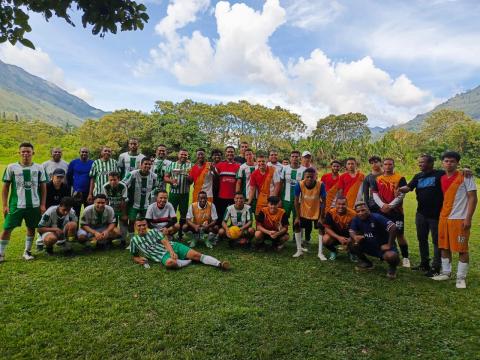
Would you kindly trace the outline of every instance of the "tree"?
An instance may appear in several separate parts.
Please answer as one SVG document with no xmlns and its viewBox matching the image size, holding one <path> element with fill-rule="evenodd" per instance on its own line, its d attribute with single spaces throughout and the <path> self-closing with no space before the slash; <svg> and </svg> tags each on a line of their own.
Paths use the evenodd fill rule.
<svg viewBox="0 0 480 360">
<path fill-rule="evenodd" d="M 70 16 L 69 12 L 73 8 L 83 13 L 81 19 L 82 24 L 85 29 L 88 25 L 92 25 L 92 33 L 95 35 L 99 34 L 102 37 L 109 32 L 116 34 L 119 26 L 121 31 L 127 31 L 143 29 L 144 23 L 148 22 L 149 17 L 146 12 L 146 5 L 130 0 L 73 0 L 51 1 L 25 0 L 0 0 L 0 43 L 8 41 L 13 45 L 19 42 L 25 46 L 34 49 L 34 45 L 31 41 L 24 37 L 25 33 L 31 32 L 32 29 L 29 23 L 29 17 L 28 12 L 33 12 L 41 14 L 48 22 L 54 15 L 65 20 L 70 25 L 75 26 Z"/>
</svg>

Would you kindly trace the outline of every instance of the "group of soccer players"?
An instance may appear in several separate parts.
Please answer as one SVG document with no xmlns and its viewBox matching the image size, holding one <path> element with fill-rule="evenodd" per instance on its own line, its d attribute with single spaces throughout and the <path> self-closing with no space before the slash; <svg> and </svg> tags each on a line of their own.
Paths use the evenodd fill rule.
<svg viewBox="0 0 480 360">
<path fill-rule="evenodd" d="M 423 154 L 419 159 L 420 172 L 408 184 L 405 178 L 396 172 L 394 159 L 374 156 L 369 159 L 371 173 L 366 176 L 360 171 L 356 158 L 330 162 L 330 172 L 320 177 L 309 152 L 292 151 L 289 158 L 279 162 L 277 151 L 255 154 L 246 142 L 241 143 L 238 157 L 233 146 L 211 152 L 209 158 L 204 149 L 198 149 L 191 162 L 187 149 L 178 150 L 177 161 L 168 160 L 168 147 L 159 144 L 153 158 L 141 154 L 138 139 L 129 139 L 127 152 L 120 154 L 118 160 L 112 159 L 112 150 L 104 145 L 99 159 L 92 161 L 86 148 L 80 149 L 80 156 L 69 164 L 62 160 L 61 148 L 52 149 L 52 159 L 40 165 L 33 162 L 34 148 L 30 143 L 19 144 L 20 161 L 9 165 L 4 172 L 2 196 L 5 220 L 0 240 L 0 263 L 5 260 L 5 252 L 12 230 L 25 220 L 27 229 L 23 259 L 32 260 L 32 248 L 36 228 L 38 232 L 37 250 L 52 254 L 55 246 L 71 253 L 70 242 L 75 240 L 87 247 L 105 248 L 116 242 L 123 247 L 127 245 L 136 263 L 148 266 L 149 261 L 162 263 L 169 268 L 180 268 L 195 261 L 226 270 L 231 265 L 195 250 L 201 241 L 210 249 L 219 241 L 226 241 L 232 247 L 250 247 L 259 251 L 269 250 L 281 251 L 290 237 L 288 228 L 292 224 L 296 251 L 292 257 L 302 257 L 309 251 L 313 228 L 318 229 L 318 258 L 325 262 L 324 246 L 328 251 L 328 260 L 336 260 L 338 252 L 345 252 L 359 271 L 373 269 L 372 256 L 388 263 L 387 277 L 396 278 L 397 266 L 411 267 L 407 240 L 404 235 L 404 214 L 402 206 L 405 193 L 416 190 L 418 204 L 416 222 L 421 261 L 415 268 L 435 280 L 448 280 L 451 276 L 452 251 L 459 253 L 456 288 L 465 288 L 469 261 L 468 244 L 471 224 L 477 201 L 475 181 L 468 169 L 458 170 L 460 155 L 451 151 L 445 152 L 441 159 L 444 170 L 434 170 L 434 158 Z M 430 265 L 428 237 L 430 231 L 435 255 Z"/>
</svg>

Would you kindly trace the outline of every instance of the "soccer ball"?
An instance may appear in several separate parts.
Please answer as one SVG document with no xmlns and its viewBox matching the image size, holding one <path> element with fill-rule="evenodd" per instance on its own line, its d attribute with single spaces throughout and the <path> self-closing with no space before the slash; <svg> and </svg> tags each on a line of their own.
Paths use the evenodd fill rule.
<svg viewBox="0 0 480 360">
<path fill-rule="evenodd" d="M 241 235 L 241 229 L 237 226 L 231 226 L 229 229 L 229 231 L 231 239 L 238 239 Z"/>
</svg>

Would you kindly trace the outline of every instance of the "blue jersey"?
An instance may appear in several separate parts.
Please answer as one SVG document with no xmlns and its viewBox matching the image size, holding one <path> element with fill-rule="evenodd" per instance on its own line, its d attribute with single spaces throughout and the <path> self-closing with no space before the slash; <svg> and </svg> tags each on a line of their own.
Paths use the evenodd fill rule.
<svg viewBox="0 0 480 360">
<path fill-rule="evenodd" d="M 378 245 L 382 245 L 388 243 L 389 237 L 389 231 L 391 227 L 395 225 L 392 221 L 388 219 L 384 216 L 376 213 L 371 213 L 369 217 L 365 220 L 361 220 L 358 216 L 354 217 L 349 228 L 357 234 L 365 236 L 365 241 L 370 242 L 375 241 Z"/>
<path fill-rule="evenodd" d="M 73 192 L 80 192 L 88 194 L 90 185 L 90 180 L 89 173 L 91 168 L 93 164 L 93 160 L 83 161 L 79 159 L 74 159 L 76 160 L 71 161 L 68 167 L 67 175 L 68 185 L 73 187 Z"/>
</svg>

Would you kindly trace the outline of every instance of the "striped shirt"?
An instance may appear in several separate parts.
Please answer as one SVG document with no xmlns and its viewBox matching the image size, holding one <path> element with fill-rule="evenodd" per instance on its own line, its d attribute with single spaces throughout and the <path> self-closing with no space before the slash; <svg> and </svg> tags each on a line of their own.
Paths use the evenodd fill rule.
<svg viewBox="0 0 480 360">
<path fill-rule="evenodd" d="M 140 165 L 143 158 L 146 156 L 142 154 L 132 155 L 131 156 L 129 152 L 125 152 L 121 154 L 120 155 L 118 159 L 118 169 L 119 167 L 121 173 L 121 177 L 123 177 L 127 174 L 132 171 L 140 168 Z"/>
<path fill-rule="evenodd" d="M 124 183 L 120 182 L 115 188 L 110 185 L 110 183 L 106 183 L 103 187 L 102 193 L 106 195 L 108 200 L 108 204 L 113 208 L 116 214 L 121 214 L 121 207 L 122 201 L 128 201 L 127 187 Z"/>
<path fill-rule="evenodd" d="M 146 175 L 142 175 L 141 170 L 133 170 L 132 172 L 128 173 L 122 181 L 126 185 L 128 189 L 128 193 L 129 205 L 136 209 L 145 210 L 147 209 L 150 203 L 151 193 L 155 189 L 157 177 L 154 173 L 150 172 Z"/>
<path fill-rule="evenodd" d="M 39 188 L 40 184 L 46 182 L 46 178 L 44 170 L 41 165 L 34 163 L 28 166 L 24 166 L 19 163 L 15 163 L 8 165 L 3 174 L 3 182 L 11 184 L 11 189 L 9 202 L 10 212 L 16 208 L 35 208 L 40 206 L 40 193 Z"/>
<path fill-rule="evenodd" d="M 171 184 L 170 187 L 170 192 L 174 194 L 188 194 L 190 189 L 190 185 L 188 182 L 188 178 L 190 170 L 193 164 L 189 162 L 182 163 L 178 162 L 172 162 L 164 173 L 169 175 L 171 179 L 177 179 L 177 185 L 175 186 Z"/>
<path fill-rule="evenodd" d="M 64 228 L 68 222 L 77 222 L 78 220 L 75 212 L 72 208 L 69 213 L 63 217 L 59 215 L 57 211 L 58 205 L 56 205 L 48 208 L 42 216 L 40 221 L 38 225 L 39 228 L 45 227 L 49 228 L 53 228 L 64 229 Z"/>
<path fill-rule="evenodd" d="M 112 159 L 105 161 L 101 159 L 98 159 L 93 162 L 93 164 L 89 174 L 90 178 L 94 178 L 94 187 L 93 194 L 94 196 L 102 192 L 103 187 L 108 181 L 108 174 L 113 171 L 117 172 L 118 170 L 117 162 Z"/>
<path fill-rule="evenodd" d="M 256 165 L 248 165 L 244 162 L 240 167 L 237 173 L 236 178 L 237 180 L 241 179 L 241 190 L 245 198 L 248 198 L 249 194 L 250 184 L 250 177 L 254 170 L 257 168 Z"/>
<path fill-rule="evenodd" d="M 295 194 L 295 186 L 299 181 L 303 180 L 304 172 L 306 168 L 302 166 L 296 169 L 294 169 L 289 165 L 283 167 L 281 174 L 281 180 L 283 181 L 282 196 L 282 201 L 294 202 Z"/>
<path fill-rule="evenodd" d="M 157 190 L 166 190 L 166 185 L 164 181 L 165 172 L 172 162 L 170 160 L 166 159 L 160 159 L 156 158 L 154 161 L 153 166 L 153 171 L 157 176 Z"/>
<path fill-rule="evenodd" d="M 141 256 L 155 262 L 161 262 L 162 258 L 167 252 L 167 250 L 163 244 L 161 243 L 164 238 L 163 234 L 157 230 L 154 229 L 149 231 L 144 235 L 136 235 L 132 237 L 130 244 L 130 253 L 134 256 Z"/>
<path fill-rule="evenodd" d="M 245 204 L 243 209 L 236 209 L 234 204 L 229 206 L 228 206 L 222 219 L 228 224 L 228 220 L 231 219 L 231 225 L 241 227 L 248 222 L 252 220 L 251 206 Z"/>
</svg>

